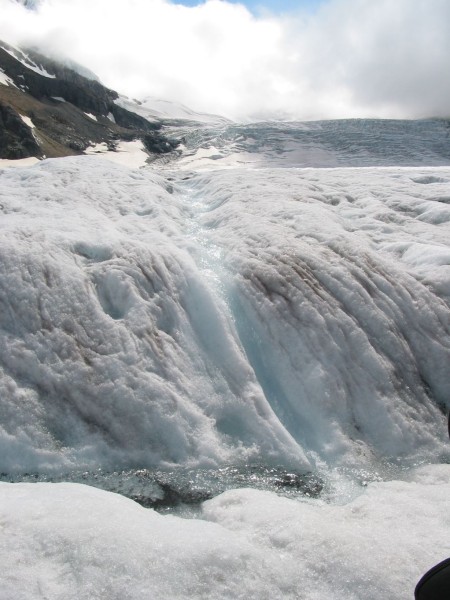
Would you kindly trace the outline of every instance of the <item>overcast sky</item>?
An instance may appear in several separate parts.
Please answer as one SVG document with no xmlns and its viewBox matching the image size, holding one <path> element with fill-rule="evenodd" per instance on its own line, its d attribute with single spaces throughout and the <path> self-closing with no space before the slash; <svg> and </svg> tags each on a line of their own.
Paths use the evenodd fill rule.
<svg viewBox="0 0 450 600">
<path fill-rule="evenodd" d="M 57 55 L 63 54 L 92 69 L 105 84 L 128 96 L 141 98 L 148 95 L 181 102 L 197 110 L 219 113 L 234 118 L 282 116 L 301 119 L 363 117 L 405 117 L 450 116 L 450 0 L 262 0 L 243 3 L 214 0 L 199 3 L 183 0 L 183 5 L 167 0 L 43 0 L 35 13 L 27 11 L 12 0 L 0 0 L 0 38 L 11 42 L 34 43 Z"/>
<path fill-rule="evenodd" d="M 291 13 L 300 10 L 306 10 L 309 12 L 316 10 L 319 5 L 325 3 L 327 0 L 240 0 L 229 0 L 230 3 L 244 5 L 255 14 L 258 15 L 268 11 L 277 14 Z M 178 3 L 188 7 L 197 6 L 205 2 L 205 0 L 179 0 Z"/>
</svg>

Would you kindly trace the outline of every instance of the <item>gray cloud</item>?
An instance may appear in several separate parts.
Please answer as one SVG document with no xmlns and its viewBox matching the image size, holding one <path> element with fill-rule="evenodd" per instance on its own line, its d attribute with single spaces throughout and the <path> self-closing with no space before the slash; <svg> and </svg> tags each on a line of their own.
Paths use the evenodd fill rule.
<svg viewBox="0 0 450 600">
<path fill-rule="evenodd" d="M 330 0 L 314 15 L 300 14 L 282 18 L 268 15 L 256 18 L 242 6 L 218 0 L 211 0 L 195 8 L 182 7 L 165 0 L 42 0 L 37 12 L 29 12 L 11 0 L 0 0 L 0 38 L 16 43 L 33 43 L 56 55 L 62 54 L 85 65 L 97 73 L 104 83 L 132 97 L 151 95 L 182 102 L 196 109 L 221 113 L 236 118 L 283 115 L 303 119 L 365 116 L 400 117 L 450 116 L 450 1 L 442 0 Z"/>
</svg>

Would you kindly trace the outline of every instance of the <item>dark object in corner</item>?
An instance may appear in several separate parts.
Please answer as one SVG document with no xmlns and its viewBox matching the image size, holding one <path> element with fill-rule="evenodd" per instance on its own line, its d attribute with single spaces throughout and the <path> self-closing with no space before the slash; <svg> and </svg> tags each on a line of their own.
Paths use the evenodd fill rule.
<svg viewBox="0 0 450 600">
<path fill-rule="evenodd" d="M 415 600 L 450 600 L 450 558 L 447 559 L 434 566 L 420 579 L 415 589 Z M 450 438 L 450 410 L 448 416 L 448 434 Z"/>
<path fill-rule="evenodd" d="M 450 596 L 450 557 L 432 568 L 421 578 L 415 589 L 415 600 L 449 600 Z"/>
</svg>

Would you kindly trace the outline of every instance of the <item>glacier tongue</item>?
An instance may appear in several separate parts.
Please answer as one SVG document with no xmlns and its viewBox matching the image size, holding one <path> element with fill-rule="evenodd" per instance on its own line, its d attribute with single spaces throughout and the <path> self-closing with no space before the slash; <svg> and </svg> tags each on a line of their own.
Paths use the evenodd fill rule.
<svg viewBox="0 0 450 600">
<path fill-rule="evenodd" d="M 10 473 L 67 471 L 71 469 L 111 469 L 258 463 L 296 466 L 299 471 L 325 466 L 377 468 L 386 460 L 402 464 L 440 459 L 445 451 L 444 405 L 449 403 L 450 322 L 449 226 L 450 208 L 445 200 L 450 178 L 450 168 L 224 170 L 192 175 L 130 170 L 93 157 L 46 160 L 33 168 L 1 171 L 0 351 L 0 470 Z"/>
</svg>

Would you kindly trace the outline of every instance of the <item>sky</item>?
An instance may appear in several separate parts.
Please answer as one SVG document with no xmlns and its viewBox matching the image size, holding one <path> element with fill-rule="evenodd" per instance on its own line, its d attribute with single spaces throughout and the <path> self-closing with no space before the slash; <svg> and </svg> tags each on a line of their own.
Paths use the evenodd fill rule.
<svg viewBox="0 0 450 600">
<path fill-rule="evenodd" d="M 274 14 L 281 14 L 290 13 L 294 11 L 303 10 L 310 12 L 316 10 L 319 5 L 324 3 L 326 0 L 228 0 L 233 4 L 241 4 L 243 5 L 256 15 L 263 14 L 268 11 L 272 12 Z M 197 6 L 203 3 L 205 3 L 198 0 L 179 0 L 178 3 L 189 7 Z"/>
<path fill-rule="evenodd" d="M 37 45 L 45 53 L 74 60 L 94 71 L 104 84 L 130 97 L 142 99 L 151 96 L 182 103 L 196 110 L 220 114 L 238 120 L 272 118 L 309 120 L 314 119 L 364 117 L 395 118 L 419 118 L 431 116 L 450 116 L 450 0 L 250 0 L 244 1 L 206 0 L 202 2 L 161 0 L 41 0 L 36 11 L 27 11 L 14 0 L 0 0 L 0 38 L 12 43 Z"/>
</svg>

